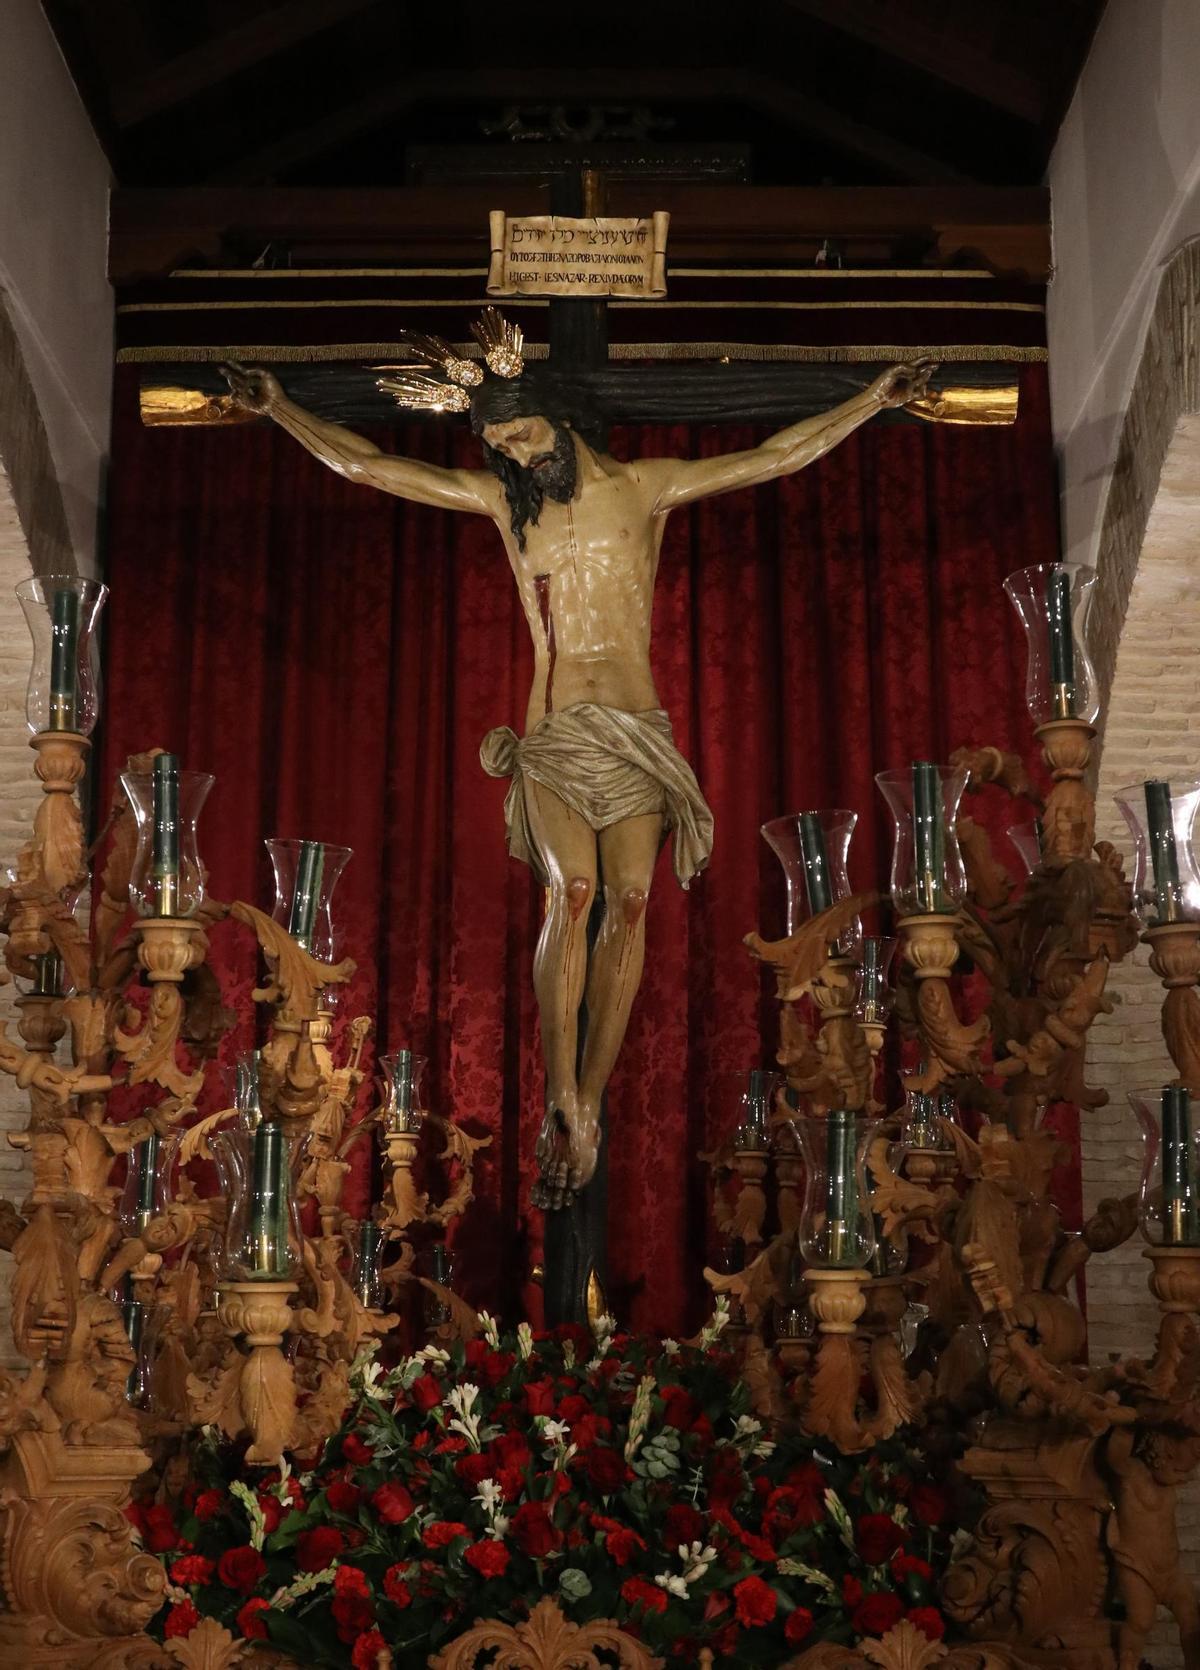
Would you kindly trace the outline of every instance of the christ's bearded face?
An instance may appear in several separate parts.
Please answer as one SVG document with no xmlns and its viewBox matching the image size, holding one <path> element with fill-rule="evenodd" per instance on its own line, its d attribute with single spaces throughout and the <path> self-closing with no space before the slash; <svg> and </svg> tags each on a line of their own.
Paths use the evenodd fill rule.
<svg viewBox="0 0 1200 1670">
<path fill-rule="evenodd" d="M 487 423 L 480 432 L 486 445 L 528 472 L 543 495 L 560 502 L 568 501 L 574 492 L 576 476 L 576 454 L 571 430 L 540 415 L 530 415 Z"/>
</svg>

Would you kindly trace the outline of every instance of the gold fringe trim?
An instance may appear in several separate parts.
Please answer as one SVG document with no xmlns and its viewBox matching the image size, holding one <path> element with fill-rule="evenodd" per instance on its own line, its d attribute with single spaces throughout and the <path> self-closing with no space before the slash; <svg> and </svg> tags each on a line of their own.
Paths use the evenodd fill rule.
<svg viewBox="0 0 1200 1670">
<path fill-rule="evenodd" d="M 799 267 L 767 268 L 731 268 L 671 267 L 670 276 L 682 278 L 788 278 L 822 280 L 828 278 L 852 280 L 893 279 L 953 279 L 994 280 L 996 275 L 985 269 L 860 269 Z M 353 268 L 347 269 L 326 268 L 174 269 L 168 275 L 169 279 L 200 280 L 330 279 L 347 278 L 486 277 L 488 268 L 476 267 Z"/>
<path fill-rule="evenodd" d="M 653 308 L 657 311 L 709 310 L 730 311 L 957 311 L 961 310 L 1045 314 L 1044 304 L 1000 301 L 885 300 L 813 301 L 765 300 L 709 300 L 627 299 L 608 299 L 611 309 Z M 197 301 L 176 303 L 160 302 L 124 303 L 116 308 L 118 314 L 182 313 L 204 311 L 328 310 L 462 308 L 477 304 L 457 299 L 375 298 L 354 299 Z M 541 302 L 511 302 L 506 296 L 504 305 L 547 305 Z"/>
<path fill-rule="evenodd" d="M 986 362 L 1045 363 L 1049 354 L 1044 346 L 1000 344 L 864 344 L 845 345 L 761 344 L 718 341 L 708 342 L 609 344 L 609 361 L 642 360 L 734 360 L 752 363 L 788 362 L 811 363 L 895 363 L 926 357 L 945 362 L 981 363 Z M 391 342 L 302 345 L 268 344 L 132 346 L 117 350 L 117 364 L 217 363 L 227 360 L 281 363 L 353 362 L 408 355 L 408 344 Z M 547 359 L 547 345 L 525 343 L 524 354 L 527 359 Z"/>
</svg>

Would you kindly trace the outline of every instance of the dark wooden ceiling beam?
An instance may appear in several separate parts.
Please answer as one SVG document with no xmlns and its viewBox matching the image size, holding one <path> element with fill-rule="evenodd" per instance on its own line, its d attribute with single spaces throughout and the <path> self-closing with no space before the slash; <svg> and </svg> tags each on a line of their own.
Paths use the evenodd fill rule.
<svg viewBox="0 0 1200 1670">
<path fill-rule="evenodd" d="M 877 0 L 785 0 L 791 8 L 878 49 L 1034 126 L 1043 122 L 1050 90 L 1017 68 L 956 41 L 951 34 L 938 33 Z"/>
<path fill-rule="evenodd" d="M 945 161 L 898 140 L 775 78 L 741 67 L 706 68 L 621 66 L 612 68 L 586 67 L 571 73 L 569 91 L 572 104 L 613 102 L 714 103 L 741 102 L 801 132 L 819 136 L 836 148 L 863 159 L 904 184 L 969 184 L 971 177 Z M 417 102 L 563 103 L 564 94 L 562 72 L 525 66 L 449 69 L 408 80 L 400 80 L 285 134 L 213 174 L 213 185 L 262 184 L 392 121 Z"/>
<path fill-rule="evenodd" d="M 998 269 L 1045 279 L 1049 264 L 1049 193 L 1043 188 L 821 188 L 689 186 L 613 182 L 608 193 L 607 212 L 621 217 L 665 209 L 671 214 L 670 251 L 672 260 L 805 260 L 826 237 L 846 241 L 849 259 L 887 260 L 892 247 L 922 247 L 948 263 L 966 249 Z M 117 286 L 164 274 L 185 261 L 218 264 L 233 244 L 258 250 L 272 243 L 287 251 L 321 250 L 324 262 L 406 264 L 447 260 L 486 265 L 489 210 L 499 206 L 495 188 L 437 186 L 390 189 L 117 190 L 111 197 L 109 275 Z M 546 189 L 515 184 L 504 187 L 502 207 L 514 214 L 545 212 L 550 208 Z"/>
<path fill-rule="evenodd" d="M 115 84 L 110 95 L 114 120 L 125 129 L 201 94 L 236 73 L 264 61 L 366 9 L 376 0 L 292 0 L 253 17 L 235 28 L 144 73 Z"/>
</svg>

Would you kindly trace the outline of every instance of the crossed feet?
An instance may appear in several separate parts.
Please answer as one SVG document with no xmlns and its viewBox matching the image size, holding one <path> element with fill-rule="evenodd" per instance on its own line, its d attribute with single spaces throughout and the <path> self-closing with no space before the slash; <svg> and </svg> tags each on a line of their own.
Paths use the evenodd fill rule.
<svg viewBox="0 0 1200 1670">
<path fill-rule="evenodd" d="M 533 1184 L 532 1199 L 534 1205 L 545 1210 L 557 1210 L 569 1204 L 574 1195 L 590 1181 L 596 1169 L 600 1140 L 598 1111 L 581 1103 L 573 1110 L 566 1110 L 552 1103 L 546 1110 L 535 1153 L 542 1176 Z"/>
</svg>

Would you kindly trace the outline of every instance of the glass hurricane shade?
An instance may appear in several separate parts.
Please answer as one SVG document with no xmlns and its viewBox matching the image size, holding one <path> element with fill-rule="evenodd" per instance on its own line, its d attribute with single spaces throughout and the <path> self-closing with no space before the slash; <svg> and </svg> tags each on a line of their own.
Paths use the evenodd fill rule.
<svg viewBox="0 0 1200 1670">
<path fill-rule="evenodd" d="M 137 1236 L 153 1218 L 161 1214 L 170 1203 L 170 1177 L 179 1140 L 177 1136 L 163 1137 L 154 1132 L 129 1152 L 127 1159 L 126 1177 L 119 1204 L 119 1214 L 122 1225 L 128 1235 Z"/>
<path fill-rule="evenodd" d="M 393 1053 L 379 1057 L 378 1065 L 382 1080 L 382 1102 L 383 1116 L 381 1135 L 420 1130 L 424 1111 L 424 1076 L 428 1060 L 404 1046 Z"/>
<path fill-rule="evenodd" d="M 1027 640 L 1026 705 L 1035 725 L 1040 726 L 1061 719 L 1079 719 L 1093 724 L 1099 715 L 1099 687 L 1091 659 L 1087 630 L 1096 571 L 1082 563 L 1069 562 L 1029 566 L 1009 576 L 1003 586 L 1023 625 Z"/>
<path fill-rule="evenodd" d="M 805 811 L 777 818 L 761 825 L 761 834 L 778 858 L 784 872 L 786 888 L 787 935 L 793 935 L 808 920 L 851 894 L 847 865 L 849 844 L 857 821 L 857 813 L 842 809 Z M 863 933 L 857 918 L 843 933 L 835 948 L 836 955 L 856 957 Z"/>
<path fill-rule="evenodd" d="M 32 638 L 33 654 L 26 696 L 26 719 L 31 732 L 59 731 L 90 735 L 96 723 L 99 709 L 97 681 L 93 671 L 93 632 L 108 594 L 106 586 L 74 574 L 28 577 L 15 588 Z"/>
<path fill-rule="evenodd" d="M 887 1022 L 894 1004 L 894 993 L 891 982 L 893 960 L 898 942 L 894 938 L 882 936 L 868 936 L 862 940 L 861 963 L 858 978 L 858 996 L 855 1013 L 858 1020 L 866 1024 L 881 1025 Z"/>
<path fill-rule="evenodd" d="M 879 1123 L 848 1110 L 834 1108 L 824 1115 L 805 1114 L 796 1118 L 805 1164 L 805 1182 L 799 1234 L 800 1249 L 807 1264 L 817 1268 L 864 1268 L 871 1260 L 876 1248 L 876 1230 L 865 1169 L 866 1149 Z"/>
<path fill-rule="evenodd" d="M 130 881 L 130 899 L 139 915 L 169 918 L 192 916 L 205 899 L 205 876 L 198 849 L 196 826 L 207 796 L 215 780 L 210 774 L 180 770 L 174 754 L 156 755 L 150 773 L 123 773 L 120 780 L 133 812 L 137 830 L 137 844 Z"/>
<path fill-rule="evenodd" d="M 228 1210 L 220 1275 L 226 1280 L 290 1280 L 298 1270 L 302 1240 L 295 1187 L 304 1139 L 286 1132 L 278 1122 L 264 1119 L 255 1126 L 224 1127 L 214 1135 L 213 1145 Z"/>
<path fill-rule="evenodd" d="M 65 970 L 61 956 L 55 951 L 44 952 L 30 957 L 31 974 L 17 976 L 17 985 L 25 996 L 42 998 L 59 998 L 66 995 Z"/>
<path fill-rule="evenodd" d="M 764 1150 L 770 1145 L 770 1119 L 777 1092 L 783 1081 L 780 1073 L 769 1069 L 755 1068 L 741 1073 L 719 1075 L 726 1088 L 722 1098 L 732 1110 L 733 1142 L 737 1149 Z"/>
<path fill-rule="evenodd" d="M 385 1306 L 385 1294 L 382 1281 L 382 1264 L 386 1244 L 383 1229 L 374 1219 L 367 1218 L 356 1225 L 349 1237 L 351 1248 L 352 1270 L 352 1285 L 359 1300 L 367 1309 L 382 1310 Z"/>
<path fill-rule="evenodd" d="M 1200 871 L 1193 845 L 1195 821 L 1200 804 L 1200 781 L 1182 782 L 1153 779 L 1118 790 L 1114 797 L 1131 832 L 1135 846 L 1132 884 L 1135 909 L 1147 925 L 1200 920 Z"/>
<path fill-rule="evenodd" d="M 1178 1086 L 1168 1086 L 1129 1093 L 1129 1100 L 1141 1128 L 1143 1143 L 1143 1163 L 1139 1203 L 1139 1223 L 1145 1239 L 1152 1244 L 1200 1246 L 1200 1134 L 1194 1124 L 1188 1090 Z"/>
<path fill-rule="evenodd" d="M 1009 826 L 1006 832 L 1010 842 L 1017 853 L 1028 876 L 1032 876 L 1041 867 L 1042 853 L 1041 826 L 1036 819 Z"/>
<path fill-rule="evenodd" d="M 930 1093 L 918 1091 L 908 1091 L 902 1118 L 900 1142 L 905 1149 L 929 1151 L 950 1149 L 953 1145 L 940 1124 L 945 1098 L 940 1098 Z M 953 1099 L 949 1098 L 951 1114 L 953 1110 Z"/>
<path fill-rule="evenodd" d="M 967 770 L 942 767 L 928 761 L 917 761 L 909 768 L 878 773 L 875 780 L 893 816 L 894 834 L 890 887 L 893 903 L 901 916 L 953 912 L 966 894 L 966 874 L 956 834 L 957 811 L 968 776 Z"/>
<path fill-rule="evenodd" d="M 150 1307 L 126 1295 L 120 1303 L 123 1324 L 128 1342 L 134 1356 L 134 1363 L 126 1380 L 125 1393 L 127 1400 L 136 1407 L 146 1407 L 149 1394 L 149 1372 L 148 1327 Z"/>
<path fill-rule="evenodd" d="M 272 914 L 273 920 L 285 927 L 312 956 L 323 962 L 334 962 L 336 953 L 336 932 L 332 914 L 332 896 L 353 849 L 313 841 L 273 837 L 265 841 L 274 872 L 276 893 Z"/>
</svg>

